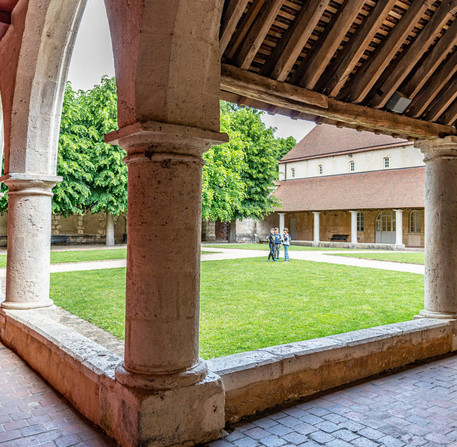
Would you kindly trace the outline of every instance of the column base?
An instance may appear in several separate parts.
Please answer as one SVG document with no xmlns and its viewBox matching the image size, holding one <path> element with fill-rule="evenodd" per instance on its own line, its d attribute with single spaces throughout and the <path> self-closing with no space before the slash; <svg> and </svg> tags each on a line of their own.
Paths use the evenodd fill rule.
<svg viewBox="0 0 457 447">
<path fill-rule="evenodd" d="M 221 378 L 213 373 L 209 373 L 202 381 L 189 386 L 166 390 L 148 391 L 126 387 L 118 382 L 112 391 L 114 396 L 107 396 L 107 400 L 104 404 L 111 411 L 118 413 L 116 419 L 120 423 L 115 427 L 111 427 L 120 445 L 131 446 L 156 447 L 172 446 L 189 446 L 221 438 L 224 434 L 223 429 L 225 425 L 225 394 Z"/>
<path fill-rule="evenodd" d="M 319 242 L 317 242 L 313 241 L 312 244 L 313 247 L 319 247 Z"/>
<path fill-rule="evenodd" d="M 395 244 L 394 250 L 403 250 L 405 249 L 405 245 L 403 244 Z"/>
<path fill-rule="evenodd" d="M 419 314 L 419 315 L 414 316 L 414 319 L 426 318 L 441 319 L 445 319 L 452 320 L 457 319 L 457 313 L 436 312 L 432 311 L 422 310 Z"/>
<path fill-rule="evenodd" d="M 357 247 L 357 243 L 350 243 L 349 248 L 352 249 L 356 249 Z"/>
<path fill-rule="evenodd" d="M 0 307 L 7 309 L 14 310 L 24 310 L 44 308 L 50 307 L 54 305 L 53 301 L 49 299 L 49 300 L 33 302 L 23 302 L 5 301 L 1 302 Z"/>
</svg>

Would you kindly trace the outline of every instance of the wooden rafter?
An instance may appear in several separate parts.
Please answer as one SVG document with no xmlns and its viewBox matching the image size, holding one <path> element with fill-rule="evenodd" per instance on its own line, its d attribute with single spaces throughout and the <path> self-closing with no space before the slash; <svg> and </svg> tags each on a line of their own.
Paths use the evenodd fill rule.
<svg viewBox="0 0 457 447">
<path fill-rule="evenodd" d="M 453 77 L 455 78 L 446 85 L 446 86 L 435 99 L 432 104 L 430 108 L 426 114 L 426 119 L 430 121 L 437 121 L 440 117 L 457 98 L 457 77 Z"/>
<path fill-rule="evenodd" d="M 249 68 L 253 60 L 259 49 L 285 0 L 266 0 L 265 4 L 262 8 L 258 16 L 244 40 L 235 58 L 237 66 L 244 69 Z"/>
<path fill-rule="evenodd" d="M 445 113 L 440 119 L 439 121 L 444 124 L 452 125 L 453 124 L 457 121 L 457 101 L 455 101 L 448 109 Z"/>
<path fill-rule="evenodd" d="M 430 104 L 457 71 L 457 51 L 450 56 L 444 64 L 442 64 L 441 68 L 433 77 L 430 81 L 413 100 L 407 111 L 408 115 L 415 117 L 421 116 Z"/>
<path fill-rule="evenodd" d="M 231 38 L 242 15 L 245 10 L 249 0 L 231 0 L 224 11 L 222 18 L 220 34 L 220 46 L 221 54 L 223 54 Z"/>
<path fill-rule="evenodd" d="M 367 18 L 359 28 L 350 44 L 345 45 L 343 49 L 327 71 L 324 74 L 322 82 L 318 87 L 319 90 L 325 90 L 332 97 L 336 97 L 346 82 L 349 76 L 379 29 L 386 17 L 388 13 L 396 2 L 396 0 L 381 0 L 374 7 Z"/>
<path fill-rule="evenodd" d="M 369 103 L 373 107 L 384 107 L 387 102 L 424 54 L 429 48 L 439 33 L 456 12 L 457 6 L 457 0 L 450 0 L 441 4 L 430 20 L 425 26 L 416 39 L 402 54 L 395 62 L 393 67 L 389 67 L 389 73 L 382 85 L 376 89 L 383 94 L 377 96 Z"/>
<path fill-rule="evenodd" d="M 294 75 L 294 83 L 305 88 L 313 89 L 347 33 L 364 4 L 364 0 L 346 0 L 336 18 L 330 29 L 323 34 L 313 49 L 309 57 L 306 57 L 302 62 Z"/>
<path fill-rule="evenodd" d="M 269 105 L 281 107 L 310 115 L 315 115 L 340 122 L 350 126 L 361 126 L 368 130 L 393 133 L 410 138 L 421 138 L 425 139 L 436 138 L 447 135 L 457 135 L 457 130 L 453 127 L 432 123 L 392 113 L 339 101 L 329 98 L 322 94 L 271 79 L 228 65 L 222 65 L 221 88 L 224 91 L 251 98 Z"/>
<path fill-rule="evenodd" d="M 316 26 L 330 0 L 311 0 L 306 8 L 301 8 L 292 25 L 288 28 L 263 67 L 262 74 L 269 76 L 280 81 L 285 81 L 294 64 L 297 60 L 302 50 Z"/>
<path fill-rule="evenodd" d="M 384 70 L 385 70 L 409 34 L 428 7 L 426 3 L 421 0 L 415 0 L 411 5 L 399 22 L 393 29 L 384 43 L 370 60 L 359 70 L 351 81 L 351 88 L 348 92 L 349 100 L 356 103 L 362 102 Z M 346 96 L 346 91 L 345 89 L 342 96 Z"/>
<path fill-rule="evenodd" d="M 437 70 L 439 66 L 445 59 L 457 43 L 457 20 L 455 20 L 444 35 L 433 48 L 428 56 L 420 65 L 415 67 L 415 71 L 411 78 L 407 82 L 400 90 L 405 97 L 412 99 L 416 96 L 425 84 Z"/>
</svg>

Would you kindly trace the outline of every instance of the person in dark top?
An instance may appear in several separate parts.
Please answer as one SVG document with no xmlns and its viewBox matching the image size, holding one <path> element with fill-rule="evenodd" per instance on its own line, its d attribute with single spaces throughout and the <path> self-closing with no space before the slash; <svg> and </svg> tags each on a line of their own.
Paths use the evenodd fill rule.
<svg viewBox="0 0 457 447">
<path fill-rule="evenodd" d="M 274 260 L 272 261 L 275 261 L 274 249 L 275 245 L 275 232 L 274 228 L 271 228 L 270 233 L 267 239 L 268 239 L 270 252 L 269 251 L 268 259 L 266 260 L 270 261 L 270 258 Z"/>
<path fill-rule="evenodd" d="M 280 228 L 275 228 L 274 234 L 275 242 L 274 253 L 275 261 L 278 261 L 280 256 L 281 239 L 281 235 L 279 229 Z"/>
</svg>

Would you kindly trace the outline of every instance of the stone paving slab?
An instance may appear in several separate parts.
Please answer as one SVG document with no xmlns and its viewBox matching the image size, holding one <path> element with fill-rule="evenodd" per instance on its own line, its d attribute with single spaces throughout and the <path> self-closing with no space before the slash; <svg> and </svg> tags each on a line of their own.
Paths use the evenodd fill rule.
<svg viewBox="0 0 457 447">
<path fill-rule="evenodd" d="M 65 447 L 69 446 L 86 447 L 114 447 L 115 443 L 73 409 L 70 404 L 33 371 L 14 353 L 0 344 L 0 447 L 27 447 L 31 446 L 52 447 Z"/>
</svg>

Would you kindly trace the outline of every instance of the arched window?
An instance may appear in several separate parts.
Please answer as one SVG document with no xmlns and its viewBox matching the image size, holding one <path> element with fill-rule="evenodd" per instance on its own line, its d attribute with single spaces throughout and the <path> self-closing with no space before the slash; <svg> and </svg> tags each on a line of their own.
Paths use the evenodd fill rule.
<svg viewBox="0 0 457 447">
<path fill-rule="evenodd" d="M 362 212 L 358 212 L 357 215 L 357 231 L 359 232 L 363 232 L 364 230 L 364 213 Z"/>
<path fill-rule="evenodd" d="M 389 168 L 390 166 L 390 158 L 388 157 L 384 157 L 383 160 L 383 164 L 384 168 Z"/>
<path fill-rule="evenodd" d="M 321 164 L 319 165 L 318 166 L 318 171 L 321 176 L 323 173 L 323 165 Z"/>
<path fill-rule="evenodd" d="M 352 159 L 350 162 L 350 170 L 351 172 L 355 171 L 355 163 Z"/>
<path fill-rule="evenodd" d="M 421 233 L 422 227 L 422 216 L 420 211 L 414 210 L 415 211 L 411 211 L 409 219 L 409 229 L 410 233 Z"/>
</svg>

